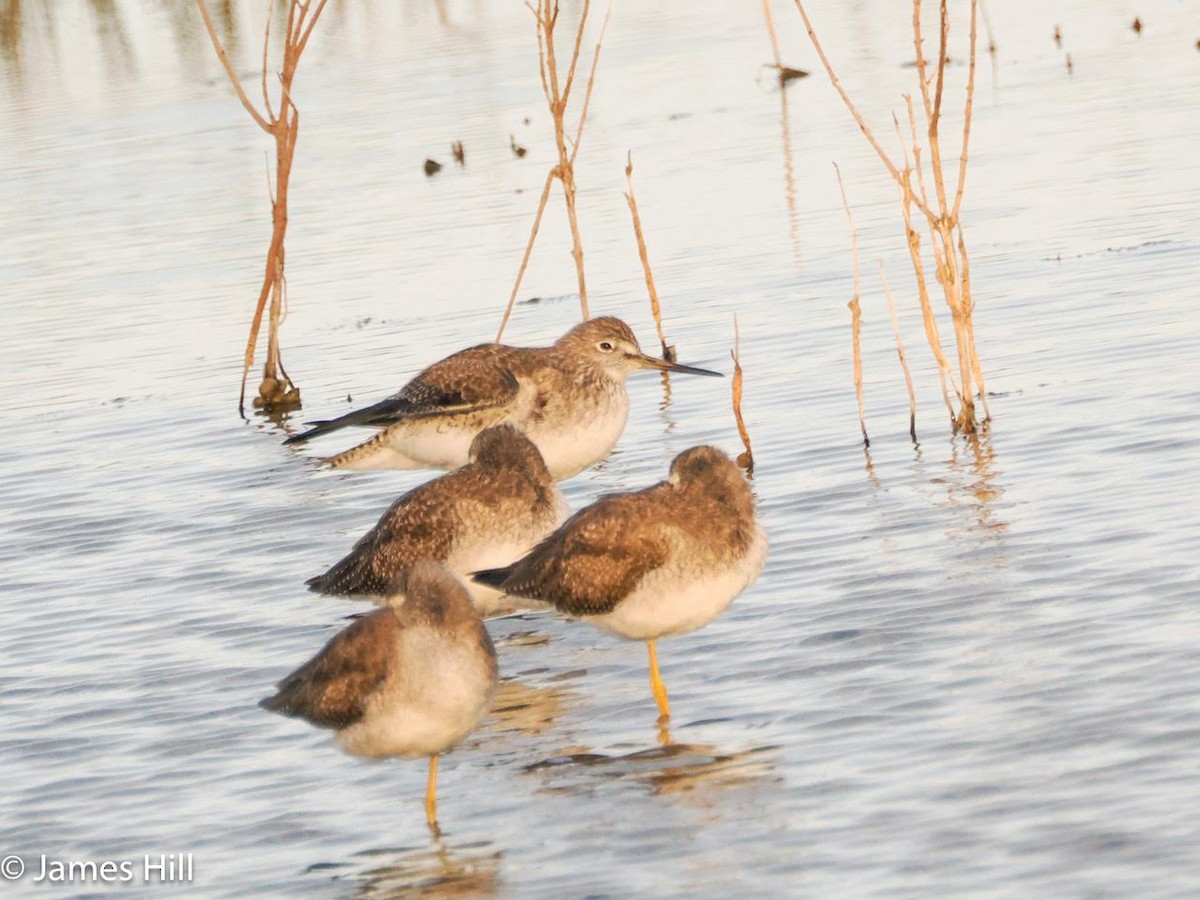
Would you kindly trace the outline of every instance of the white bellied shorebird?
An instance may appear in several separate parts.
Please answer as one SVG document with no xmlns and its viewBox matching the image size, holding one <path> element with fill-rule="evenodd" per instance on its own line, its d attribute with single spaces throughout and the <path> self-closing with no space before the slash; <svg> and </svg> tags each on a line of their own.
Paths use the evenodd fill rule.
<svg viewBox="0 0 1200 900">
<path fill-rule="evenodd" d="M 627 375 L 646 369 L 717 376 L 721 373 L 660 360 L 643 353 L 632 330 L 618 318 L 601 317 L 578 324 L 549 348 L 518 348 L 497 344 L 484 344 L 458 352 L 425 369 L 396 394 L 370 406 L 322 423 L 284 442 L 297 443 L 351 425 L 379 428 L 380 432 L 366 442 L 325 460 L 335 467 L 354 469 L 456 468 L 466 462 L 471 439 L 484 427 L 505 422 L 517 425 L 535 442 L 556 481 L 571 477 L 603 458 L 614 447 L 624 428 L 628 413 Z"/>
<path fill-rule="evenodd" d="M 535 445 L 514 426 L 505 424 L 484 429 L 471 442 L 468 464 L 404 494 L 386 511 L 375 526 L 356 542 L 349 554 L 323 574 L 307 581 L 315 592 L 339 595 L 383 595 L 399 571 L 423 558 L 442 562 L 454 575 L 465 578 L 475 570 L 506 565 L 521 557 L 566 518 L 568 510 Z M 485 615 L 499 610 L 500 593 L 484 585 L 467 582 L 475 606 Z"/>
<path fill-rule="evenodd" d="M 438 755 L 460 741 L 477 726 L 490 705 L 498 681 L 494 646 L 463 585 L 440 564 L 422 560 L 397 578 L 391 604 L 357 619 L 327 643 L 318 655 L 278 683 L 278 693 L 261 701 L 259 706 L 284 715 L 302 718 L 319 727 L 335 729 L 338 745 L 349 754 L 370 758 L 429 756 L 430 763 L 425 805 L 428 824 L 436 831 L 436 783 Z"/>
<path fill-rule="evenodd" d="M 524 558 L 507 567 L 475 573 L 473 578 L 512 595 L 550 602 L 564 613 L 587 621 L 619 637 L 648 641 L 651 686 L 663 720 L 670 715 L 668 697 L 658 669 L 655 640 L 690 632 L 714 620 L 757 577 L 765 561 L 768 540 L 756 516 L 753 494 L 735 463 L 718 449 L 701 445 L 682 452 L 672 462 L 667 480 L 640 491 L 607 495 L 571 517 Z"/>
</svg>

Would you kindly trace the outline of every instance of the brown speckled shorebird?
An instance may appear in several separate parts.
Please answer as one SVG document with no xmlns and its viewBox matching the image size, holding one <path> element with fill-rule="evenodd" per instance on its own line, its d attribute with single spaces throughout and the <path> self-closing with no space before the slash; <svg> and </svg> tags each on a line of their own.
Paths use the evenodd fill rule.
<svg viewBox="0 0 1200 900">
<path fill-rule="evenodd" d="M 329 641 L 317 656 L 278 683 L 278 693 L 260 702 L 266 709 L 335 730 L 337 743 L 348 753 L 367 758 L 428 756 L 430 761 L 425 806 L 428 825 L 437 832 L 436 789 L 438 755 L 460 741 L 478 725 L 490 705 L 498 681 L 494 646 L 463 585 L 441 565 L 423 560 L 398 577 L 390 605 L 359 618 Z"/>
<path fill-rule="evenodd" d="M 734 461 L 715 447 L 699 446 L 680 453 L 672 462 L 668 479 L 641 491 L 608 495 L 573 516 L 522 559 L 507 567 L 476 573 L 474 579 L 514 595 L 550 602 L 561 611 L 587 621 L 616 636 L 648 642 L 651 685 L 663 722 L 670 714 L 667 692 L 659 673 L 655 643 L 658 638 L 688 633 L 713 621 L 757 577 L 765 561 L 768 540 L 756 517 L 753 494 Z"/>
<path fill-rule="evenodd" d="M 424 370 L 396 394 L 370 406 L 322 423 L 285 441 L 291 445 L 351 425 L 379 428 L 380 432 L 366 442 L 325 460 L 336 468 L 367 469 L 455 468 L 466 462 L 470 442 L 481 429 L 507 421 L 519 427 L 535 442 L 556 481 L 571 477 L 603 458 L 614 447 L 626 424 L 629 402 L 624 380 L 632 373 L 648 369 L 716 376 L 720 373 L 656 359 L 643 353 L 631 328 L 616 317 L 601 317 L 578 324 L 549 348 L 518 348 L 497 344 L 484 344 L 458 352 Z"/>
<path fill-rule="evenodd" d="M 388 509 L 373 528 L 358 540 L 349 554 L 323 574 L 307 581 L 315 592 L 339 595 L 382 595 L 399 571 L 421 559 L 437 560 L 462 579 L 477 569 L 507 565 L 522 556 L 566 518 L 568 510 L 535 445 L 514 426 L 505 424 L 484 429 L 472 440 L 468 464 L 403 495 Z M 504 610 L 501 593 L 483 584 L 467 583 L 476 607 L 485 615 Z"/>
</svg>

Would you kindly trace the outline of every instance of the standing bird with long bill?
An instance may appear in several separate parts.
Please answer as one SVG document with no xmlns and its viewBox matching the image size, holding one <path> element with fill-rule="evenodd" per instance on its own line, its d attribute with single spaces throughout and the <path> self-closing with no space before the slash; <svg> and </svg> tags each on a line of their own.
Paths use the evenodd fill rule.
<svg viewBox="0 0 1200 900">
<path fill-rule="evenodd" d="M 375 404 L 328 421 L 313 423 L 315 427 L 284 441 L 293 445 L 348 426 L 376 427 L 380 432 L 365 442 L 325 460 L 335 468 L 370 469 L 456 468 L 466 463 L 472 438 L 483 428 L 506 422 L 521 428 L 537 446 L 556 481 L 572 477 L 605 457 L 623 434 L 630 406 L 625 381 L 630 374 L 647 369 L 719 377 L 721 373 L 657 359 L 643 353 L 631 328 L 618 318 L 601 316 L 575 326 L 550 347 L 521 348 L 487 343 L 463 350 L 427 367 L 399 392 Z"/>
</svg>

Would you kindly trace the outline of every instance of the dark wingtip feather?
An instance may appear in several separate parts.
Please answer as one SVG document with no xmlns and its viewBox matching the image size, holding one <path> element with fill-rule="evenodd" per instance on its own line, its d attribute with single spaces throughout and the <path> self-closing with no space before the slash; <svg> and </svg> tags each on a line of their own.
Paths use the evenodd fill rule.
<svg viewBox="0 0 1200 900">
<path fill-rule="evenodd" d="M 470 577 L 477 583 L 497 589 L 501 589 L 504 583 L 511 572 L 512 566 L 485 570 L 470 573 Z"/>
<path fill-rule="evenodd" d="M 284 445 L 288 445 L 302 443 L 312 438 L 336 429 L 341 426 L 335 424 L 336 420 L 317 420 L 304 423 L 311 427 L 305 431 L 288 437 L 283 441 Z"/>
<path fill-rule="evenodd" d="M 282 692 L 266 697 L 259 701 L 257 705 L 261 708 L 269 711 L 287 714 L 287 705 Z"/>
</svg>

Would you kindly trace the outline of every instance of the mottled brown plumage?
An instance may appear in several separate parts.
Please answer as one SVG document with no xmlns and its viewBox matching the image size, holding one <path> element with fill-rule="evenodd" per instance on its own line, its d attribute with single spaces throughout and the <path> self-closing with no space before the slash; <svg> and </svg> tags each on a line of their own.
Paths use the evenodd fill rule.
<svg viewBox="0 0 1200 900">
<path fill-rule="evenodd" d="M 561 522 L 567 509 L 537 449 L 529 439 L 510 424 L 482 430 L 473 440 L 469 464 L 402 495 L 354 546 L 350 553 L 325 573 L 308 581 L 313 591 L 342 595 L 381 595 L 399 571 L 420 559 L 437 560 L 461 577 L 478 568 L 496 563 L 507 563 L 519 557 Z M 472 585 L 473 598 L 487 611 L 495 592 Z"/>
<path fill-rule="evenodd" d="M 325 460 L 337 468 L 452 468 L 464 464 L 470 439 L 483 428 L 508 421 L 524 430 L 540 449 L 553 476 L 561 481 L 604 457 L 620 437 L 629 409 L 624 382 L 629 373 L 650 368 L 697 374 L 720 374 L 658 360 L 643 354 L 631 329 L 618 318 L 602 317 L 581 323 L 548 348 L 521 348 L 489 343 L 463 350 L 426 368 L 398 393 L 368 407 L 323 423 L 286 441 L 293 444 L 348 426 L 376 427 L 383 430 L 368 441 Z"/>
<path fill-rule="evenodd" d="M 612 611 L 648 573 L 666 564 L 677 546 L 688 545 L 692 565 L 718 567 L 745 554 L 753 538 L 754 514 L 753 495 L 737 468 L 719 449 L 698 446 L 681 454 L 673 461 L 668 479 L 643 490 L 602 496 L 596 503 L 578 512 L 513 566 L 479 574 L 485 582 L 518 596 L 550 602 L 562 611 L 575 616 L 596 616 Z"/>
<path fill-rule="evenodd" d="M 260 702 L 262 707 L 285 715 L 302 718 L 319 727 L 340 729 L 358 722 L 364 715 L 368 699 L 388 676 L 397 631 L 401 627 L 395 610 L 387 606 L 358 618 L 329 641 L 319 654 L 280 682 L 277 694 Z"/>
</svg>

